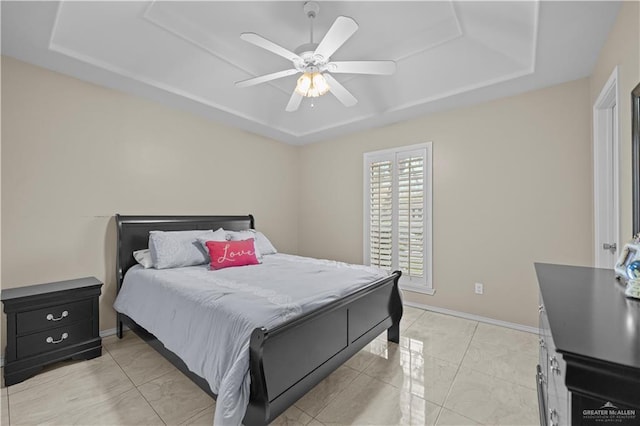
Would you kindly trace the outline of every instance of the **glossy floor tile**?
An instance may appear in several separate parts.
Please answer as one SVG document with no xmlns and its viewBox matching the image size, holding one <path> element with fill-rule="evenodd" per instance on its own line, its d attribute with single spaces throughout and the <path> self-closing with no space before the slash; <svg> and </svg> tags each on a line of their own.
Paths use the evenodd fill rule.
<svg viewBox="0 0 640 426">
<path fill-rule="evenodd" d="M 293 405 L 271 423 L 272 425 L 283 426 L 303 426 L 308 424 L 314 419 L 310 415 Z"/>
<path fill-rule="evenodd" d="M 136 388 L 107 400 L 93 405 L 89 405 L 78 410 L 74 410 L 70 412 L 65 412 L 41 424 L 60 425 L 151 425 L 164 425 L 164 423 Z"/>
<path fill-rule="evenodd" d="M 330 401 L 334 399 L 336 395 L 346 388 L 359 374 L 359 372 L 344 365 L 340 367 L 294 404 L 300 409 L 312 416 L 319 414 L 321 410 L 327 406 Z"/>
<path fill-rule="evenodd" d="M 384 336 L 384 339 L 378 338 L 368 344 L 360 351 L 350 358 L 344 365 L 359 372 L 363 371 L 386 350 L 387 345 L 386 336 L 386 331 L 380 336 Z"/>
<path fill-rule="evenodd" d="M 458 369 L 458 365 L 450 362 L 427 355 L 415 341 L 411 349 L 392 344 L 390 344 L 385 352 L 379 356 L 364 370 L 364 374 L 377 379 L 427 400 L 440 405 L 444 402 Z"/>
<path fill-rule="evenodd" d="M 403 314 L 401 322 L 401 328 L 400 326 L 401 331 L 406 329 L 410 326 L 426 312 L 421 309 L 416 308 L 407 306 L 404 306 L 403 310 Z"/>
<path fill-rule="evenodd" d="M 108 340 L 104 347 L 128 376 L 137 387 L 170 372 L 176 370 L 169 362 L 156 351 L 133 333 L 128 333 L 120 342 L 117 338 Z"/>
<path fill-rule="evenodd" d="M 400 344 L 402 345 L 411 344 L 415 345 L 418 344 L 422 346 L 422 350 L 425 354 L 454 363 L 460 363 L 466 352 L 477 327 L 479 322 L 432 312 L 426 311 L 409 327 L 403 333 L 403 339 Z"/>
<path fill-rule="evenodd" d="M 322 426 L 342 424 L 383 425 L 407 424 L 470 425 L 484 424 L 516 426 L 538 424 L 534 373 L 537 356 L 537 337 L 531 334 L 405 306 L 400 344 L 386 342 L 386 331 L 320 383 L 275 420 L 272 424 Z M 48 367 L 36 376 L 8 388 L 3 387 L 0 424 L 117 425 L 213 425 L 215 401 L 195 385 L 133 333 L 126 333 L 122 340 L 112 336 L 103 339 L 103 356 L 94 360 L 63 362 Z"/>
<path fill-rule="evenodd" d="M 194 412 L 198 412 L 213 406 L 215 401 L 188 378 L 175 368 L 174 370 L 156 379 L 146 383 L 138 387 L 140 392 L 167 425 L 177 425 L 182 423 L 190 418 Z"/>
<path fill-rule="evenodd" d="M 530 333 L 525 333 L 515 330 L 488 324 L 479 324 L 471 342 L 469 350 L 462 365 L 469 368 L 535 389 L 536 385 L 534 373 L 538 362 L 538 353 L 539 343 L 538 336 Z"/>
<path fill-rule="evenodd" d="M 445 402 L 444 407 L 461 414 L 483 424 L 500 425 L 534 425 L 538 424 L 537 394 L 535 390 L 469 369 L 461 368 L 455 379 L 449 395 Z"/>
<path fill-rule="evenodd" d="M 82 361 L 67 360 L 44 367 L 40 372 L 40 373 L 22 382 L 13 385 L 7 388 L 7 391 L 12 394 L 33 388 L 36 388 L 52 381 L 57 381 L 62 377 L 78 370 L 79 368 L 81 370 L 93 365 L 97 362 L 100 362 L 101 358 L 100 358 L 89 361 L 89 363 Z"/>
<path fill-rule="evenodd" d="M 461 362 L 469 346 L 474 332 L 473 328 L 463 331 L 449 331 L 445 330 L 431 329 L 428 324 L 419 324 L 417 321 L 404 332 L 406 339 L 401 340 L 401 345 L 408 343 L 414 344 L 419 341 L 422 346 L 424 353 L 437 358 L 457 364 Z"/>
<path fill-rule="evenodd" d="M 428 311 L 425 311 L 412 325 L 413 328 L 422 327 L 428 327 L 429 330 L 456 334 L 473 334 L 479 324 L 478 322 L 458 317 L 450 316 Z"/>
<path fill-rule="evenodd" d="M 480 424 L 469 418 L 454 412 L 448 409 L 443 407 L 441 410 L 436 423 L 437 426 L 450 426 L 473 425 L 478 425 Z"/>
<path fill-rule="evenodd" d="M 434 425 L 441 407 L 403 390 L 399 389 L 363 374 L 358 377 L 325 408 L 318 414 L 317 419 L 326 425 L 341 424 L 394 425 Z"/>
<path fill-rule="evenodd" d="M 1 394 L 0 415 L 0 425 L 9 425 L 9 409 L 8 394 L 7 389 L 3 387 L 1 390 Z"/>
<path fill-rule="evenodd" d="M 10 423 L 15 424 L 38 424 L 53 421 L 59 416 L 64 413 L 71 415 L 85 409 L 90 406 L 100 404 L 134 388 L 133 384 L 116 363 L 108 354 L 103 354 L 101 357 L 67 366 L 64 370 L 67 374 L 62 375 L 56 374 L 56 378 L 20 391 L 16 391 L 13 386 L 9 387 L 9 401 Z M 26 381 L 32 380 L 37 381 L 38 375 Z"/>
<path fill-rule="evenodd" d="M 213 423 L 215 408 L 215 403 L 214 406 L 208 408 L 196 414 L 184 422 L 183 421 L 182 425 L 187 426 L 211 426 Z"/>
</svg>

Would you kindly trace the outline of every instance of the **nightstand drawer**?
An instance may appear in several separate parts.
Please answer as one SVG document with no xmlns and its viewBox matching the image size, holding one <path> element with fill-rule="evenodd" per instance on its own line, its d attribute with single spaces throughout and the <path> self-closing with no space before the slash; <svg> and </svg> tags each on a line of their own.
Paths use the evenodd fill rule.
<svg viewBox="0 0 640 426">
<path fill-rule="evenodd" d="M 70 324 L 79 320 L 91 317 L 92 313 L 92 300 L 89 299 L 81 301 L 56 305 L 32 311 L 17 313 L 16 320 L 17 334 L 22 335 L 41 330 L 55 328 Z"/>
<path fill-rule="evenodd" d="M 82 321 L 67 326 L 63 326 L 17 338 L 17 354 L 18 358 L 22 358 L 41 353 L 58 349 L 84 341 L 92 337 L 92 326 L 90 321 Z"/>
</svg>

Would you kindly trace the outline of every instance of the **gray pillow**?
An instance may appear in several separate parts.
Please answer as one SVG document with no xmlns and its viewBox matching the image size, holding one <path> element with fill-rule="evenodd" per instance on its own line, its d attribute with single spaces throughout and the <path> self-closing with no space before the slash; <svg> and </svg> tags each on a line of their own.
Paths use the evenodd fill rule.
<svg viewBox="0 0 640 426">
<path fill-rule="evenodd" d="M 214 233 L 212 230 L 195 230 L 193 231 L 150 231 L 149 236 L 149 248 L 153 264 L 156 269 L 164 269 L 197 265 L 208 263 L 209 259 L 208 253 L 204 250 L 198 241 L 198 237 L 205 237 Z"/>
</svg>

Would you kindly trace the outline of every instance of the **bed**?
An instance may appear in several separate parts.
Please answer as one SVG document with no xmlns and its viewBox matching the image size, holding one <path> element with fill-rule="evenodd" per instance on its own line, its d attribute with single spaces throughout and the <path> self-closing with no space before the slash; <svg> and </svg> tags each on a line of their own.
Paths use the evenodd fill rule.
<svg viewBox="0 0 640 426">
<path fill-rule="evenodd" d="M 398 283 L 401 274 L 397 271 L 392 274 L 380 277 L 354 291 L 298 315 L 294 315 L 274 326 L 258 326 L 251 331 L 248 343 L 248 362 L 249 394 L 243 421 L 244 425 L 260 425 L 269 423 L 343 363 L 386 330 L 388 341 L 398 342 L 402 306 Z M 170 231 L 219 229 L 238 231 L 254 229 L 254 216 L 126 216 L 116 215 L 117 235 L 117 293 L 121 291 L 125 275 L 136 263 L 132 253 L 137 250 L 147 248 L 150 230 Z M 180 357 L 170 350 L 155 336 L 133 320 L 131 316 L 117 312 L 117 335 L 121 337 L 125 325 L 141 337 L 206 392 L 216 397 L 209 384 L 201 375 L 194 373 Z M 278 261 L 287 261 L 288 257 L 282 256 Z"/>
</svg>

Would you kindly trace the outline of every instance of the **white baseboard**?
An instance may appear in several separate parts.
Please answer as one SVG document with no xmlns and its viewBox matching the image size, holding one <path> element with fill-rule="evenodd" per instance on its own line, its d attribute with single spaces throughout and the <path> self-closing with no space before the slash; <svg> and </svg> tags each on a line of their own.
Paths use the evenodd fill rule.
<svg viewBox="0 0 640 426">
<path fill-rule="evenodd" d="M 478 315 L 437 307 L 411 302 L 404 301 L 405 305 L 421 309 L 468 319 L 481 322 L 504 327 L 535 334 L 539 334 L 539 328 L 490 318 Z"/>
<path fill-rule="evenodd" d="M 99 334 L 101 338 L 107 337 L 113 335 L 115 335 L 117 332 L 117 328 L 110 328 L 112 329 L 101 330 Z M 123 326 L 123 330 L 129 330 L 129 327 L 125 326 Z"/>
<path fill-rule="evenodd" d="M 101 338 L 107 337 L 113 335 L 115 335 L 117 332 L 117 328 L 110 328 L 112 329 L 101 330 L 99 334 Z"/>
</svg>

